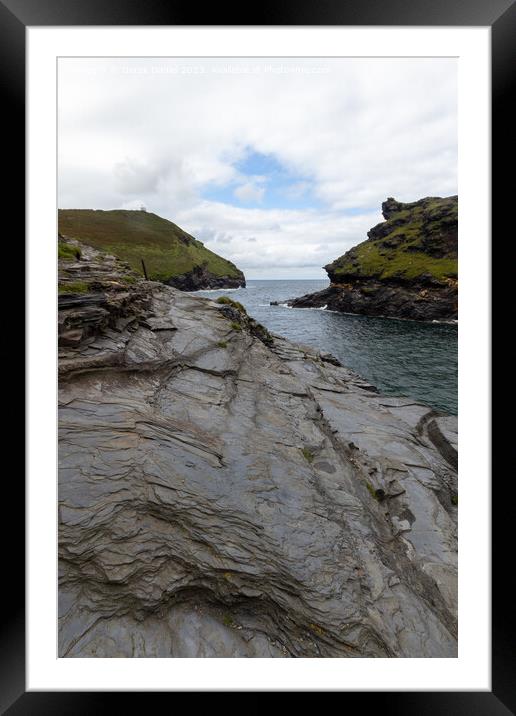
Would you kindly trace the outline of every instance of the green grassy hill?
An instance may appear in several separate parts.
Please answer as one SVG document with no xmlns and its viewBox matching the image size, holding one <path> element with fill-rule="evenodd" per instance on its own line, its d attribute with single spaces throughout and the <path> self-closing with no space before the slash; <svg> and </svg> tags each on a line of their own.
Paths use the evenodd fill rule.
<svg viewBox="0 0 516 716">
<path fill-rule="evenodd" d="M 413 281 L 424 275 L 438 281 L 457 278 L 457 219 L 458 205 L 457 196 L 444 198 L 430 197 L 411 203 L 402 203 L 390 198 L 381 205 L 385 221 L 368 231 L 368 239 L 353 248 L 332 263 L 325 267 L 333 283 L 342 283 L 349 280 L 366 279 Z"/>
<path fill-rule="evenodd" d="M 125 210 L 114 210 L 60 209 L 58 217 L 59 232 L 63 235 L 77 240 L 114 255 L 130 264 L 133 269 L 141 274 L 142 268 L 141 259 L 145 261 L 148 277 L 153 280 L 169 282 L 177 276 L 183 276 L 203 266 L 203 271 L 216 279 L 226 278 L 245 281 L 242 272 L 232 263 L 209 250 L 200 242 L 173 223 L 150 212 Z"/>
</svg>

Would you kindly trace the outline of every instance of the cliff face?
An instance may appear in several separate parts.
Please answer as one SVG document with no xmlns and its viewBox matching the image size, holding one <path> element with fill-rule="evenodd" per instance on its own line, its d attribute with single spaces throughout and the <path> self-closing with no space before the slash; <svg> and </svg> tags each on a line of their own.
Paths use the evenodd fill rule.
<svg viewBox="0 0 516 716">
<path fill-rule="evenodd" d="M 201 299 L 159 284 L 138 279 L 120 262 L 83 246 L 80 261 L 61 260 L 59 306 L 60 345 L 59 352 L 59 653 L 68 657 L 455 657 L 457 653 L 457 538 L 456 421 L 405 399 L 386 398 L 331 356 L 266 333 L 236 302 Z"/>
<path fill-rule="evenodd" d="M 288 304 L 299 307 L 318 307 L 326 305 L 328 309 L 360 314 L 426 320 L 457 320 L 457 196 L 442 199 L 431 197 L 404 204 L 390 198 L 381 205 L 385 221 L 372 228 L 368 233 L 368 239 L 325 267 L 331 282 L 329 289 L 293 300 Z"/>
<path fill-rule="evenodd" d="M 142 258 L 145 262 L 148 278 L 188 291 L 211 288 L 235 288 L 246 285 L 244 274 L 231 262 L 208 250 L 202 243 L 173 223 L 150 212 L 118 210 L 82 210 L 59 210 L 59 232 L 66 237 L 79 240 L 87 245 L 113 254 L 130 265 L 139 275 L 143 275 Z"/>
</svg>

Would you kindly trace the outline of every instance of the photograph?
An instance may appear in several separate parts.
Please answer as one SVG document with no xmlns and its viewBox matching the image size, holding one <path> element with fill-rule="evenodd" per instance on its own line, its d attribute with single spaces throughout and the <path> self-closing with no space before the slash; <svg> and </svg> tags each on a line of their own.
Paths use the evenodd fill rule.
<svg viewBox="0 0 516 716">
<path fill-rule="evenodd" d="M 4 564 L 6 606 L 0 632 L 0 715 L 108 714 L 156 694 L 170 705 L 177 693 L 338 692 L 348 709 L 379 708 L 399 716 L 516 716 L 514 611 L 510 583 L 512 506 L 509 419 L 495 408 L 496 384 L 510 385 L 512 351 L 494 352 L 494 328 L 507 322 L 513 195 L 514 137 L 510 98 L 515 65 L 516 0 L 401 0 L 329 0 L 323 4 L 268 3 L 243 11 L 134 0 L 0 0 L 0 84 L 4 90 L 9 198 L 6 209 L 19 223 L 6 242 L 24 250 L 25 289 L 25 479 L 6 477 L 7 536 Z"/>
<path fill-rule="evenodd" d="M 55 241 L 58 365 L 58 658 L 457 659 L 461 641 L 458 636 L 458 456 L 459 206 L 458 57 L 350 56 L 58 56 L 57 61 L 57 234 Z"/>
</svg>

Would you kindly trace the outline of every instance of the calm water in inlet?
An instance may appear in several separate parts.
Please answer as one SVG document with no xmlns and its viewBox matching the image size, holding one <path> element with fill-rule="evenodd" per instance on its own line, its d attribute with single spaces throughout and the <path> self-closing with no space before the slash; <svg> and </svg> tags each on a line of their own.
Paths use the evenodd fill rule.
<svg viewBox="0 0 516 716">
<path fill-rule="evenodd" d="M 332 353 L 345 365 L 356 371 L 385 394 L 406 396 L 448 413 L 457 414 L 457 325 L 420 323 L 409 321 L 342 314 L 314 309 L 291 309 L 279 306 L 270 306 L 270 301 L 281 301 L 323 289 L 329 285 L 326 280 L 292 280 L 286 281 L 248 280 L 246 288 L 233 290 L 201 291 L 196 294 L 215 298 L 221 295 L 227 295 L 243 304 L 250 315 L 272 331 L 288 338 Z"/>
</svg>

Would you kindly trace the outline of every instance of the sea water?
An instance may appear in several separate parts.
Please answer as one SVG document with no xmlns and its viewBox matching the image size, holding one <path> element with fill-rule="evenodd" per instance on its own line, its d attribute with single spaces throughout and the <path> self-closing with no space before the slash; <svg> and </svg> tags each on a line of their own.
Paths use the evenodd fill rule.
<svg viewBox="0 0 516 716">
<path fill-rule="evenodd" d="M 324 289 L 328 286 L 328 280 L 248 280 L 246 289 L 201 291 L 195 293 L 212 298 L 227 295 L 243 304 L 250 315 L 270 330 L 293 341 L 300 342 L 334 354 L 346 366 L 356 371 L 385 394 L 408 397 L 443 412 L 457 414 L 457 324 L 432 323 L 344 314 L 318 309 L 298 309 L 270 305 L 270 301 L 282 301 Z"/>
</svg>

